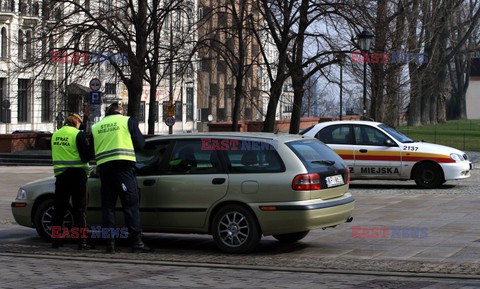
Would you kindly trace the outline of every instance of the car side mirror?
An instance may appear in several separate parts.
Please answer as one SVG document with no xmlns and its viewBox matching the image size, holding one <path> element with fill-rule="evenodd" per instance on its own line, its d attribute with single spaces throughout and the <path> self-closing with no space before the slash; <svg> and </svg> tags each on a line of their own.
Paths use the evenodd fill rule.
<svg viewBox="0 0 480 289">
<path fill-rule="evenodd" d="M 395 144 L 391 139 L 388 139 L 384 141 L 384 145 L 389 146 L 396 146 L 396 142 Z"/>
</svg>

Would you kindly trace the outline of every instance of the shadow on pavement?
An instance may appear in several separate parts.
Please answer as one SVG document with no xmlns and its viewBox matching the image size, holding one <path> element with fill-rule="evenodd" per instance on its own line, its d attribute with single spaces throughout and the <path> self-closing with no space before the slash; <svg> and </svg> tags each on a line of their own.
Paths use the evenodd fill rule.
<svg viewBox="0 0 480 289">
<path fill-rule="evenodd" d="M 397 190 L 401 189 L 410 190 L 424 190 L 428 191 L 430 189 L 421 189 L 414 184 L 370 184 L 350 183 L 350 188 L 357 189 L 372 189 L 393 190 Z M 449 184 L 445 184 L 447 185 L 442 185 L 441 187 L 433 189 L 434 190 L 446 190 L 451 189 L 455 187 L 455 185 Z"/>
</svg>

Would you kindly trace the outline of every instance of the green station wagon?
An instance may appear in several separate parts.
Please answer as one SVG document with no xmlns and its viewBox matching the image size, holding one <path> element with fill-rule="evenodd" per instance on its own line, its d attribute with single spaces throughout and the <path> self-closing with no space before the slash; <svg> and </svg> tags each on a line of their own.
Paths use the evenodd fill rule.
<svg viewBox="0 0 480 289">
<path fill-rule="evenodd" d="M 258 245 L 261 237 L 271 235 L 281 242 L 295 242 L 306 236 L 310 230 L 335 226 L 352 220 L 351 214 L 354 207 L 354 199 L 349 192 L 349 172 L 343 160 L 332 150 L 316 139 L 304 136 L 261 133 L 208 133 L 159 136 L 148 139 L 144 151 L 137 155 L 137 177 L 140 195 L 141 222 L 144 232 L 188 233 L 211 234 L 221 251 L 232 253 L 245 253 L 254 250 Z M 51 233 L 50 224 L 52 215 L 55 177 L 51 177 L 26 184 L 20 188 L 16 199 L 12 204 L 12 212 L 18 224 L 29 227 L 35 227 L 40 236 L 48 240 Z M 101 207 L 100 178 L 93 172 L 88 181 L 88 198 L 87 221 L 90 225 L 101 225 Z M 117 205 L 117 224 L 123 224 L 120 201 Z M 65 220 L 65 226 L 74 226 L 72 215 L 69 210 Z"/>
</svg>

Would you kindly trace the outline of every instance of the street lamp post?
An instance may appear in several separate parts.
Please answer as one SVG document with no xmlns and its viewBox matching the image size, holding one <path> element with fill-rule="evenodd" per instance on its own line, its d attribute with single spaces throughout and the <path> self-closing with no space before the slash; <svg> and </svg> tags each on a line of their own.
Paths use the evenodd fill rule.
<svg viewBox="0 0 480 289">
<path fill-rule="evenodd" d="M 360 48 L 360 50 L 368 55 L 368 52 L 370 49 L 371 42 L 374 36 L 372 32 L 365 30 L 358 35 L 358 44 Z M 364 57 L 364 70 L 363 91 L 363 116 L 365 119 L 366 115 L 366 99 L 367 69 L 367 61 Z"/>
<path fill-rule="evenodd" d="M 342 120 L 343 108 L 343 67 L 345 56 L 346 55 L 342 52 L 337 55 L 337 59 L 339 60 L 340 68 L 340 104 L 339 119 Z"/>
</svg>

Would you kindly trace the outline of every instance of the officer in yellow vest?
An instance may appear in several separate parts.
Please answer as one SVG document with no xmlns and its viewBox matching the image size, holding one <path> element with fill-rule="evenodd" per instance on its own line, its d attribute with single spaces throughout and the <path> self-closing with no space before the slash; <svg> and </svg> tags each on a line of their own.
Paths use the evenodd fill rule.
<svg viewBox="0 0 480 289">
<path fill-rule="evenodd" d="M 102 209 L 102 229 L 109 228 L 116 229 L 115 214 L 115 205 L 118 197 L 120 197 L 125 218 L 125 223 L 133 240 L 132 251 L 138 251 L 143 252 L 153 250 L 142 242 L 139 212 L 139 201 L 138 188 L 134 170 L 136 161 L 135 152 L 143 150 L 145 143 L 143 136 L 138 127 L 138 123 L 131 118 L 124 116 L 124 110 L 122 106 L 117 103 L 113 103 L 107 109 L 106 116 L 99 122 L 92 126 L 92 131 L 96 162 L 98 166 L 98 171 L 101 181 Z M 108 240 L 106 249 L 107 253 L 115 253 L 115 239 L 112 237 Z"/>
<path fill-rule="evenodd" d="M 56 180 L 55 185 L 54 210 L 51 226 L 62 226 L 64 216 L 69 205 L 70 196 L 72 199 L 72 207 L 75 227 L 86 228 L 86 222 L 85 214 L 86 206 L 86 185 L 89 169 L 88 162 L 90 158 L 88 144 L 85 135 L 79 128 L 82 123 L 82 118 L 77 114 L 72 114 L 67 119 L 64 126 L 54 133 L 51 140 L 52 152 L 52 158 Z M 93 246 L 87 243 L 87 240 L 79 237 L 79 242 L 78 249 L 81 250 L 94 248 Z M 52 248 L 57 248 L 62 245 L 61 239 L 55 238 L 52 243 Z"/>
</svg>

